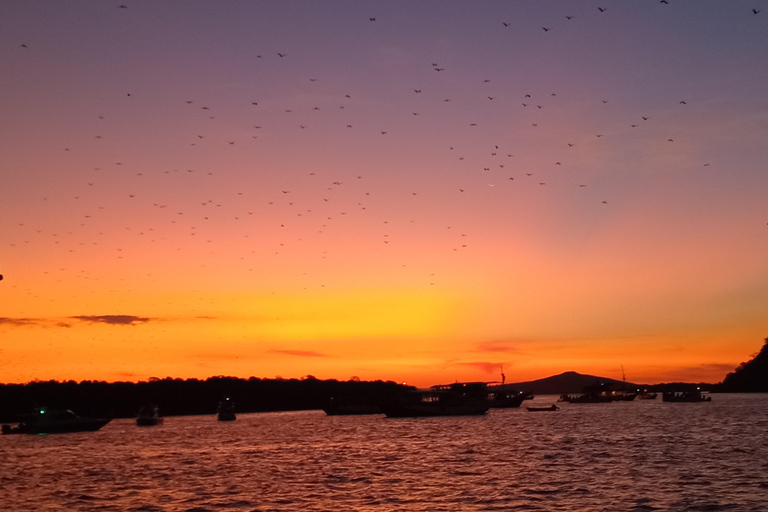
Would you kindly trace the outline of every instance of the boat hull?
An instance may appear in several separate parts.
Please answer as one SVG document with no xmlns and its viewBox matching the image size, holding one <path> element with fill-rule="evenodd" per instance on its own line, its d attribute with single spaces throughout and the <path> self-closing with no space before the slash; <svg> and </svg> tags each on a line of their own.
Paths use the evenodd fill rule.
<svg viewBox="0 0 768 512">
<path fill-rule="evenodd" d="M 526 407 L 527 410 L 531 412 L 537 412 L 556 411 L 560 408 L 553 404 L 554 405 L 552 405 L 548 407 Z"/>
</svg>

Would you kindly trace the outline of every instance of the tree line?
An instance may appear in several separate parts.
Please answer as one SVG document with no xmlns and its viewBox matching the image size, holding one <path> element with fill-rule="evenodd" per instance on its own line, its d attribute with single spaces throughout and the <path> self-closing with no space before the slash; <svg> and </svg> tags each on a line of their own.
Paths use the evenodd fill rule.
<svg viewBox="0 0 768 512">
<path fill-rule="evenodd" d="M 234 400 L 237 413 L 295 410 L 320 409 L 326 406 L 332 398 L 361 403 L 379 403 L 411 388 L 389 381 L 363 381 L 353 378 L 348 381 L 322 380 L 310 376 L 300 379 L 264 379 L 253 377 L 246 379 L 224 376 L 217 376 L 206 379 L 152 378 L 143 382 L 65 381 L 35 381 L 25 384 L 0 384 L 0 421 L 9 422 L 18 421 L 19 416 L 33 411 L 35 407 L 47 407 L 51 409 L 70 409 L 80 415 L 114 418 L 134 417 L 140 408 L 147 404 L 156 404 L 163 416 L 214 414 L 220 400 L 227 396 Z"/>
</svg>

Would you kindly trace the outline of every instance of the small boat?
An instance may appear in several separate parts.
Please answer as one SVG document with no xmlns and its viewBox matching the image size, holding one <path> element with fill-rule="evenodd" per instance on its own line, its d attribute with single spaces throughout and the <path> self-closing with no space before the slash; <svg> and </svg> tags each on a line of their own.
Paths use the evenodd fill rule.
<svg viewBox="0 0 768 512">
<path fill-rule="evenodd" d="M 383 414 L 382 410 L 378 405 L 364 401 L 356 400 L 349 398 L 343 398 L 331 397 L 328 404 L 322 409 L 328 416 L 343 415 L 364 415 Z"/>
<path fill-rule="evenodd" d="M 527 410 L 531 412 L 555 411 L 559 410 L 559 406 L 558 408 L 555 404 L 553 404 L 547 407 L 529 407 L 531 406 L 526 407 Z"/>
<path fill-rule="evenodd" d="M 154 426 L 162 424 L 164 420 L 159 414 L 158 406 L 151 404 L 149 404 L 144 406 L 140 409 L 136 419 L 137 426 Z"/>
<path fill-rule="evenodd" d="M 420 389 L 407 392 L 397 399 L 383 405 L 382 408 L 387 417 L 418 417 L 451 416 L 484 415 L 489 410 L 487 386 L 485 382 L 458 383 L 433 386 L 427 389 Z"/>
<path fill-rule="evenodd" d="M 235 405 L 233 400 L 229 397 L 225 397 L 224 399 L 220 401 L 218 405 L 217 412 L 218 421 L 236 421 L 235 409 Z"/>
<path fill-rule="evenodd" d="M 686 402 L 690 403 L 703 402 L 711 402 L 711 396 L 703 396 L 700 389 L 693 390 L 680 392 L 663 392 L 662 399 L 665 402 Z"/>
<path fill-rule="evenodd" d="M 648 400 L 652 400 L 657 398 L 657 393 L 653 392 L 644 391 L 637 394 L 639 399 Z"/>
<path fill-rule="evenodd" d="M 22 420 L 17 426 L 2 425 L 2 434 L 46 434 L 57 433 L 88 432 L 97 431 L 111 421 L 110 419 L 80 417 L 70 410 L 51 410 L 43 407 L 36 409 L 35 413 L 23 415 Z"/>
</svg>

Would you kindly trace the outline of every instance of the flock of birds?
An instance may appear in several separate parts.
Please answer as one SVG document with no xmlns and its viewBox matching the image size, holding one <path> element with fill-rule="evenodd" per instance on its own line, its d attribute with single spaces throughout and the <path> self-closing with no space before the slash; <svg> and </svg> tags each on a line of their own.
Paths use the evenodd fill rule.
<svg viewBox="0 0 768 512">
<path fill-rule="evenodd" d="M 433 154 L 435 165 L 447 168 L 445 181 L 437 186 L 423 183 L 415 175 L 396 184 L 371 169 L 334 172 L 321 160 L 318 169 L 307 169 L 302 177 L 292 172 L 282 177 L 257 178 L 227 171 L 228 156 L 221 165 L 191 166 L 186 163 L 197 159 L 210 162 L 229 148 L 243 148 L 241 156 L 254 160 L 254 175 L 275 173 L 257 163 L 271 145 L 295 136 L 296 153 L 342 131 L 359 133 L 359 143 L 380 160 L 373 167 L 380 168 L 388 153 L 419 129 L 418 123 L 398 135 L 386 120 L 375 126 L 378 114 L 356 100 L 368 91 L 338 90 L 314 94 L 312 88 L 324 85 L 322 76 L 306 76 L 303 83 L 286 83 L 284 87 L 306 91 L 306 98 L 320 98 L 317 104 L 287 103 L 276 109 L 274 102 L 253 98 L 243 101 L 239 108 L 251 111 L 258 124 L 221 128 L 228 115 L 210 103 L 191 98 L 177 99 L 184 112 L 176 137 L 197 152 L 177 167 L 146 166 L 127 155 L 106 165 L 100 150 L 84 180 L 70 197 L 45 195 L 40 207 L 72 220 L 62 231 L 35 219 L 16 219 L 20 238 L 6 243 L 9 250 L 24 250 L 27 246 L 41 243 L 73 258 L 58 258 L 70 264 L 46 270 L 61 280 L 72 271 L 79 280 L 101 279 L 79 263 L 78 254 L 108 258 L 140 260 L 131 247 L 158 246 L 157 255 L 183 259 L 186 250 L 200 258 L 200 244 L 223 265 L 227 258 L 216 250 L 236 236 L 237 258 L 248 272 L 264 274 L 259 257 L 269 251 L 278 263 L 288 253 L 302 254 L 302 245 L 325 248 L 314 255 L 324 259 L 344 251 L 338 244 L 345 236 L 349 245 L 361 243 L 350 219 L 363 224 L 381 246 L 408 245 L 398 234 L 409 229 L 408 224 L 426 226 L 411 232 L 411 242 L 435 227 L 428 219 L 434 208 L 456 207 L 455 222 L 444 225 L 440 243 L 447 251 L 459 252 L 471 248 L 472 224 L 463 220 L 462 197 L 473 195 L 470 208 L 476 208 L 490 189 L 509 188 L 523 182 L 525 186 L 544 187 L 553 183 L 585 190 L 592 186 L 586 173 L 582 178 L 564 174 L 570 163 L 569 151 L 610 141 L 615 120 L 606 123 L 606 131 L 582 134 L 572 139 L 552 140 L 553 161 L 535 166 L 515 163 L 526 149 L 482 122 L 496 112 L 509 117 L 517 133 L 545 131 L 543 138 L 554 138 L 545 132 L 567 91 L 529 91 L 516 95 L 503 88 L 494 88 L 496 79 L 478 76 L 475 91 L 456 90 L 454 95 L 439 95 L 450 83 L 413 83 L 412 97 L 399 118 L 417 120 L 432 116 L 455 123 L 452 142 Z M 61 151 L 87 162 L 88 152 L 118 130 L 110 122 L 115 116 L 107 110 L 95 119 L 93 141 L 75 140 Z M 452 104 L 487 101 L 475 118 L 468 119 L 450 110 Z M 654 123 L 651 115 L 641 112 L 622 121 L 626 129 L 639 131 Z M 254 56 L 261 62 L 290 61 L 293 55 L 283 50 Z M 128 108 L 148 109 L 141 94 L 126 90 L 123 99 L 134 103 Z M 425 64 L 439 77 L 451 74 L 451 67 L 436 60 Z M 677 135 L 656 127 L 659 144 L 674 144 Z M 585 194 L 583 201 L 609 207 L 610 198 Z M 688 109 L 688 98 L 669 100 L 666 108 Z M 367 136 L 400 138 L 379 148 Z M 611 108 L 611 98 L 596 98 L 594 107 Z M 426 269 L 423 282 L 433 287 L 439 280 Z M 396 267 L 406 267 L 409 263 L 401 251 Z M 317 242 L 327 233 L 334 234 L 325 245 Z M 499 21 L 499 30 L 510 29 L 511 22 Z M 112 199 L 116 187 L 123 190 L 122 198 Z M 382 25 L 381 19 L 371 15 L 367 22 Z M 26 42 L 19 45 L 26 52 L 35 50 Z M 596 15 L 603 15 L 610 9 L 598 6 Z M 568 23 L 577 23 L 577 17 L 564 15 Z M 160 191 L 176 190 L 166 199 Z M 134 217 L 128 225 L 114 226 Z M 544 33 L 555 29 L 544 26 Z M 180 242 L 183 235 L 191 242 Z"/>
</svg>

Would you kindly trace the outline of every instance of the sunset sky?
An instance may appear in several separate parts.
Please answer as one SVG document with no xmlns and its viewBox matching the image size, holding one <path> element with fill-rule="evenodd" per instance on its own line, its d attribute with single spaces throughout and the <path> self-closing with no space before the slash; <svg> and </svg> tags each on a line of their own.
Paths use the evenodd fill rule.
<svg viewBox="0 0 768 512">
<path fill-rule="evenodd" d="M 764 0 L 522 1 L 52 1 L 6 0 L 0 4 L 0 335 L 0 383 L 55 379 L 144 380 L 153 377 L 258 376 L 382 379 L 427 385 L 458 380 L 497 380 L 502 365 L 508 381 L 531 380 L 570 370 L 616 378 L 653 384 L 678 380 L 717 382 L 760 349 L 768 332 L 768 3 Z"/>
</svg>

